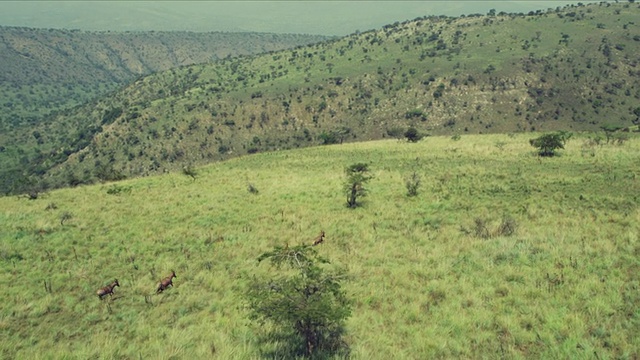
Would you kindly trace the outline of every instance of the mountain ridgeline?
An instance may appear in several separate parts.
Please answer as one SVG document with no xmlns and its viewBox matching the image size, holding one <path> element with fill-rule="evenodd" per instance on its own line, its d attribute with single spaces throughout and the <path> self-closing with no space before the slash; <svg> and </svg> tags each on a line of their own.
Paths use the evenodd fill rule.
<svg viewBox="0 0 640 360">
<path fill-rule="evenodd" d="M 639 5 L 634 3 L 604 3 L 562 7 L 524 14 L 490 13 L 458 17 L 425 17 L 338 39 L 266 54 L 228 58 L 208 64 L 181 67 L 140 78 L 127 87 L 97 101 L 50 118 L 34 132 L 16 140 L 19 145 L 35 149 L 27 163 L 22 184 L 39 187 L 57 187 L 166 172 L 246 154 L 347 141 L 360 141 L 401 136 L 410 125 L 423 133 L 438 134 L 493 133 L 562 130 L 595 131 L 604 125 L 632 126 L 640 115 L 640 52 Z M 17 189 L 14 181 L 2 190 Z M 1 155 L 17 151 L 8 147 Z"/>
</svg>

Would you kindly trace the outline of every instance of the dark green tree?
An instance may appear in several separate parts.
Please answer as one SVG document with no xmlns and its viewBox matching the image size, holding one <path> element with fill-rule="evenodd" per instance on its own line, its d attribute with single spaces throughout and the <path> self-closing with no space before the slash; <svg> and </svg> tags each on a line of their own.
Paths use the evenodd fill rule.
<svg viewBox="0 0 640 360">
<path fill-rule="evenodd" d="M 366 196 L 367 192 L 364 186 L 372 177 L 369 172 L 368 164 L 364 163 L 357 163 L 351 165 L 345 169 L 346 176 L 346 180 L 344 184 L 344 189 L 347 195 L 347 206 L 350 208 L 354 208 L 358 206 L 357 199 Z"/>
<path fill-rule="evenodd" d="M 566 132 L 559 132 L 546 134 L 534 139 L 530 139 L 530 144 L 534 147 L 538 149 L 538 155 L 540 156 L 551 157 L 556 155 L 556 150 L 560 149 L 564 149 L 564 145 L 571 134 Z"/>
<path fill-rule="evenodd" d="M 419 131 L 414 127 L 412 126 L 408 128 L 404 134 L 404 135 L 407 139 L 410 142 L 417 142 L 422 139 L 423 135 L 419 133 Z"/>
<path fill-rule="evenodd" d="M 261 255 L 257 261 L 268 260 L 277 269 L 276 276 L 270 279 L 253 278 L 246 294 L 251 319 L 262 325 L 269 323 L 267 339 L 285 347 L 276 349 L 272 357 L 283 358 L 292 358 L 302 355 L 309 357 L 325 357 L 345 353 L 348 349 L 342 338 L 344 323 L 351 313 L 351 304 L 340 285 L 345 278 L 344 272 L 338 270 L 330 271 L 323 268 L 329 261 L 317 255 L 316 250 L 310 245 L 300 245 L 293 247 L 276 247 L 272 250 Z"/>
</svg>

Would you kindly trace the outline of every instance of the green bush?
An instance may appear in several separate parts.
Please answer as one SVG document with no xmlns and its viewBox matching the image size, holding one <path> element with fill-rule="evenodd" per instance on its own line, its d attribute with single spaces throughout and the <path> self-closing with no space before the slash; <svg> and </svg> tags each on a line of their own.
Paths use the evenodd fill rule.
<svg viewBox="0 0 640 360">
<path fill-rule="evenodd" d="M 571 136 L 570 133 L 562 132 L 555 133 L 546 134 L 534 139 L 530 139 L 530 145 L 538 149 L 538 155 L 540 156 L 551 157 L 556 155 L 556 150 L 560 149 L 564 149 L 564 145 L 567 139 Z"/>
<path fill-rule="evenodd" d="M 343 273 L 339 271 L 328 272 L 319 264 L 329 264 L 327 260 L 318 256 L 316 250 L 309 245 L 301 245 L 293 247 L 276 247 L 271 251 L 261 255 L 257 261 L 269 260 L 276 269 L 273 278 L 265 279 L 253 278 L 246 294 L 251 320 L 256 321 L 261 325 L 269 322 L 267 340 L 272 341 L 282 348 L 278 350 L 280 354 L 285 353 L 287 358 L 293 358 L 303 355 L 309 357 L 330 357 L 348 349 L 342 338 L 345 320 L 351 315 L 351 305 L 342 289 Z"/>
<path fill-rule="evenodd" d="M 404 134 L 408 141 L 413 143 L 417 142 L 422 139 L 423 135 L 419 133 L 419 131 L 414 127 L 409 127 Z"/>
<path fill-rule="evenodd" d="M 344 189 L 347 195 L 347 206 L 350 208 L 354 208 L 358 206 L 357 198 L 366 196 L 367 192 L 363 185 L 373 177 L 369 173 L 368 163 L 356 163 L 346 168 L 345 171 L 347 178 L 344 184 Z"/>
</svg>

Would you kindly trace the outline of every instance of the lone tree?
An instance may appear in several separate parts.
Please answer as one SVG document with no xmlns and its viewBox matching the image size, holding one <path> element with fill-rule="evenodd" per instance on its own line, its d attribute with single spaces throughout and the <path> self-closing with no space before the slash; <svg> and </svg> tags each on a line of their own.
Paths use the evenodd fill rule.
<svg viewBox="0 0 640 360">
<path fill-rule="evenodd" d="M 565 132 L 558 132 L 556 133 L 552 133 L 546 134 L 534 139 L 530 139 L 530 144 L 534 147 L 538 148 L 538 155 L 540 156 L 551 157 L 556 155 L 556 149 L 564 149 L 564 145 L 569 138 L 571 137 L 571 133 Z"/>
<path fill-rule="evenodd" d="M 269 260 L 277 269 L 277 276 L 268 280 L 253 278 L 248 289 L 247 298 L 252 320 L 257 321 L 262 325 L 270 323 L 267 339 L 286 348 L 277 348 L 272 356 L 279 358 L 293 358 L 302 355 L 309 357 L 314 356 L 330 356 L 349 351 L 342 338 L 344 323 L 351 313 L 351 305 L 341 287 L 345 275 L 340 271 L 327 272 L 321 265 L 330 263 L 325 259 L 320 257 L 311 245 L 300 245 L 293 247 L 276 247 L 271 251 L 261 255 L 257 261 Z"/>
<path fill-rule="evenodd" d="M 414 127 L 412 126 L 408 128 L 404 134 L 408 141 L 413 143 L 417 142 L 423 138 L 423 135 L 419 133 L 419 131 Z"/>
<path fill-rule="evenodd" d="M 373 177 L 369 173 L 368 163 L 356 163 L 346 168 L 345 171 L 347 178 L 344 184 L 344 189 L 347 195 L 347 205 L 350 209 L 358 206 L 357 197 L 365 197 L 367 192 L 363 185 Z"/>
</svg>

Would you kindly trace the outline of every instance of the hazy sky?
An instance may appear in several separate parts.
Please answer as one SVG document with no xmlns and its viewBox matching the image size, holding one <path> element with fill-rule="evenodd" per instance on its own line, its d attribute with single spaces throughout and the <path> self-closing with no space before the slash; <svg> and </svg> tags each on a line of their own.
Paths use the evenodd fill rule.
<svg viewBox="0 0 640 360">
<path fill-rule="evenodd" d="M 527 12 L 533 10 L 552 8 L 579 1 L 510 1 L 506 0 L 488 1 L 477 0 L 463 1 L 383 1 L 341 1 L 337 0 L 319 1 L 300 0 L 274 1 L 259 0 L 255 1 L 85 1 L 27 1 L 12 1 L 0 0 L 0 25 L 15 26 L 93 30 L 180 30 L 203 31 L 242 31 L 336 35 L 346 35 L 354 32 L 378 28 L 396 21 L 408 20 L 427 15 L 454 15 L 478 13 L 484 14 L 490 9 L 509 12 Z"/>
</svg>

